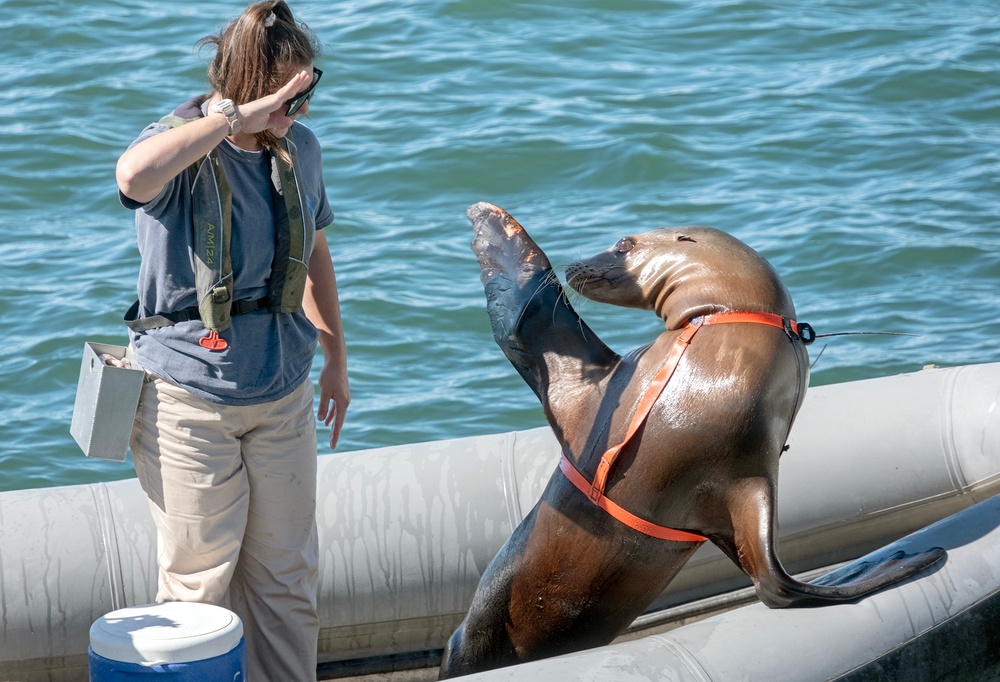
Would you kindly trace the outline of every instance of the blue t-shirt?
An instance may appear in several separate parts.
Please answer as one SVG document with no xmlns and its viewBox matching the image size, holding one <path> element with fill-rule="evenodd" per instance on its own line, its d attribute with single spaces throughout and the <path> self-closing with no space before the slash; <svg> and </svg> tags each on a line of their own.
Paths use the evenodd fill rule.
<svg viewBox="0 0 1000 682">
<path fill-rule="evenodd" d="M 209 332 L 199 319 L 130 335 L 141 367 L 207 401 L 229 405 L 251 405 L 277 400 L 289 394 L 308 377 L 316 351 L 317 332 L 304 313 L 274 314 L 265 309 L 232 317 L 232 326 L 220 335 L 229 345 L 222 351 L 207 350 L 197 342 Z M 196 306 L 192 219 L 189 178 L 186 170 L 168 183 L 158 197 L 141 206 L 123 197 L 123 204 L 136 210 L 136 229 L 141 262 L 138 281 L 140 317 Z M 274 253 L 275 225 L 271 191 L 271 164 L 265 153 L 242 150 L 225 140 L 218 147 L 223 168 L 233 194 L 231 257 L 234 279 L 234 300 L 266 297 Z M 325 227 L 334 221 L 322 178 L 320 146 L 316 137 L 305 125 L 295 122 L 292 134 L 297 150 L 296 177 L 308 211 L 312 213 L 317 230 Z M 131 146 L 170 128 L 159 123 L 148 126 Z"/>
</svg>

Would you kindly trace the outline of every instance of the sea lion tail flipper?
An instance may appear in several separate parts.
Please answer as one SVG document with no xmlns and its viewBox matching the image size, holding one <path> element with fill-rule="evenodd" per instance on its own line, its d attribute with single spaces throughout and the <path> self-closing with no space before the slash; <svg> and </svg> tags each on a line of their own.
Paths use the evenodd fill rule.
<svg viewBox="0 0 1000 682">
<path fill-rule="evenodd" d="M 730 504 L 734 533 L 732 538 L 713 538 L 726 553 L 735 560 L 753 581 L 760 600 L 770 608 L 820 605 L 826 603 L 853 601 L 909 578 L 936 564 L 946 556 L 946 552 L 937 546 L 910 553 L 892 547 L 869 554 L 809 583 L 799 581 L 789 575 L 780 564 L 775 549 L 775 499 L 773 486 L 766 477 L 747 479 L 731 497 Z"/>
</svg>

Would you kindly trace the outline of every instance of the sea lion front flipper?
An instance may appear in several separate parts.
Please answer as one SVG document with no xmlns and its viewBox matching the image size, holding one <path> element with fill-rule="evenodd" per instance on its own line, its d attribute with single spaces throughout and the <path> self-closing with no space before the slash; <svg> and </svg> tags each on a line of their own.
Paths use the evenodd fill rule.
<svg viewBox="0 0 1000 682">
<path fill-rule="evenodd" d="M 549 385 L 561 377 L 570 376 L 569 367 L 582 369 L 574 375 L 580 377 L 587 371 L 611 367 L 619 357 L 602 342 L 571 307 L 547 257 L 517 221 L 500 207 L 484 202 L 469 207 L 467 214 L 476 232 L 471 246 L 482 268 L 481 277 L 487 298 L 487 306 L 496 342 L 549 412 Z"/>
<path fill-rule="evenodd" d="M 785 571 L 778 560 L 775 549 L 775 504 L 774 487 L 766 477 L 745 480 L 730 490 L 730 510 L 734 533 L 732 538 L 712 538 L 735 561 L 753 581 L 759 598 L 768 607 L 816 606 L 828 603 L 853 601 L 911 577 L 941 561 L 947 553 L 938 546 L 914 553 L 891 550 L 876 552 L 848 564 L 809 583 L 796 580 Z"/>
</svg>

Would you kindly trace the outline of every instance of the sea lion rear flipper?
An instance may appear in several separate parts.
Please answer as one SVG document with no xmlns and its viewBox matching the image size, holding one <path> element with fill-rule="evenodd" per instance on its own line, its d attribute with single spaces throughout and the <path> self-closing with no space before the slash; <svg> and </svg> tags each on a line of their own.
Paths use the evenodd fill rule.
<svg viewBox="0 0 1000 682">
<path fill-rule="evenodd" d="M 548 409 L 548 389 L 556 374 L 562 376 L 568 362 L 591 370 L 596 367 L 610 367 L 618 356 L 604 344 L 571 307 L 547 257 L 517 221 L 500 207 L 481 201 L 466 211 L 476 233 L 471 246 L 482 268 L 481 278 L 487 298 L 487 306 L 496 342 L 542 402 Z M 559 359 L 559 372 L 547 371 L 546 357 Z"/>
<path fill-rule="evenodd" d="M 852 601 L 909 578 L 941 561 L 947 553 L 937 546 L 913 554 L 895 550 L 876 552 L 848 564 L 809 583 L 796 580 L 785 571 L 778 560 L 775 549 L 775 500 L 773 487 L 765 477 L 744 480 L 737 494 L 731 494 L 730 508 L 734 533 L 732 538 L 712 538 L 735 561 L 753 581 L 759 598 L 767 607 L 815 606 L 827 603 Z"/>
</svg>

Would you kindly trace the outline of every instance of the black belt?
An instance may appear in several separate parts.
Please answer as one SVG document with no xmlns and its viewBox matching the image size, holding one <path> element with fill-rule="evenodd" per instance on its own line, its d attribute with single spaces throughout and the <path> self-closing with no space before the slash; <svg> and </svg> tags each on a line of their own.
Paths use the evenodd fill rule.
<svg viewBox="0 0 1000 682">
<path fill-rule="evenodd" d="M 124 319 L 126 326 L 131 330 L 138 333 L 165 326 L 171 326 L 177 323 L 201 319 L 200 313 L 197 306 L 186 308 L 178 311 L 166 312 L 140 318 L 138 317 L 140 304 L 137 299 L 126 313 Z M 253 300 L 244 299 L 233 301 L 229 315 L 236 316 L 268 308 L 268 296 Z"/>
</svg>

